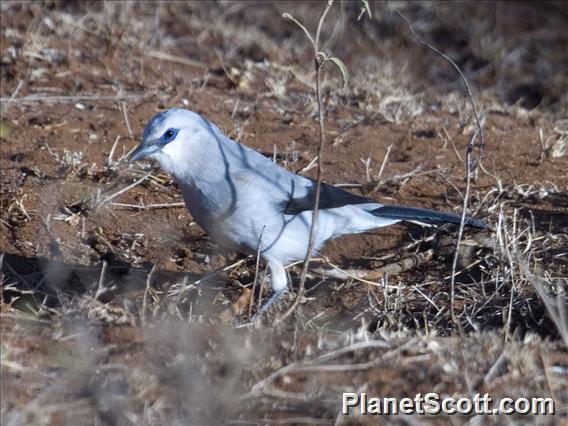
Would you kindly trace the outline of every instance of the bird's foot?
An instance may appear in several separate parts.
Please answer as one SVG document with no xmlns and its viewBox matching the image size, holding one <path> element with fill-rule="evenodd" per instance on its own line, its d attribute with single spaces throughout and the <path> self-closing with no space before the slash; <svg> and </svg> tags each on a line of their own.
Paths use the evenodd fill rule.
<svg viewBox="0 0 568 426">
<path fill-rule="evenodd" d="M 286 290 L 286 288 L 282 289 L 274 292 L 270 298 L 265 301 L 257 310 L 257 311 L 251 318 L 251 322 L 254 322 L 265 312 L 277 301 L 282 297 Z"/>
</svg>

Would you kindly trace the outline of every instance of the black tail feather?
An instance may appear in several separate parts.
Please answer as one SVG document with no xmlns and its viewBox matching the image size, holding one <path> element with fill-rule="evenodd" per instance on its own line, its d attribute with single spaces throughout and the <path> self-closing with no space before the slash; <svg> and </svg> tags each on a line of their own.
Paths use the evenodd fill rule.
<svg viewBox="0 0 568 426">
<path fill-rule="evenodd" d="M 438 224 L 442 222 L 447 222 L 456 224 L 460 224 L 461 218 L 459 215 L 452 213 L 441 212 L 433 210 L 413 207 L 386 205 L 383 206 L 370 212 L 376 216 L 381 218 L 411 221 L 415 221 L 430 224 Z M 474 218 L 466 217 L 465 224 L 471 226 L 479 228 L 487 228 L 487 225 L 482 221 Z"/>
</svg>

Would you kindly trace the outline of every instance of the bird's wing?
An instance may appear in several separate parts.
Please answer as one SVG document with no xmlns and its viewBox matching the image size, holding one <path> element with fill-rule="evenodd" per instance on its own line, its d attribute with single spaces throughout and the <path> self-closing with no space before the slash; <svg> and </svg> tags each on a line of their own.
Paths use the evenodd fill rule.
<svg viewBox="0 0 568 426">
<path fill-rule="evenodd" d="M 334 186 L 322 182 L 319 205 L 320 210 L 339 208 L 349 205 L 359 205 L 362 209 L 379 218 L 416 222 L 426 224 L 440 224 L 444 222 L 459 224 L 461 220 L 460 216 L 454 213 L 442 212 L 429 209 L 403 206 L 383 205 L 372 199 L 350 193 Z M 296 215 L 306 211 L 314 210 L 315 203 L 316 181 L 302 177 L 301 183 L 305 185 L 297 196 L 290 194 L 285 200 L 281 201 L 279 207 L 284 214 L 291 215 Z M 465 225 L 480 228 L 487 228 L 483 221 L 466 216 Z"/>
<path fill-rule="evenodd" d="M 449 223 L 460 224 L 461 220 L 461 216 L 454 213 L 437 211 L 428 209 L 413 207 L 389 205 L 384 205 L 370 212 L 372 214 L 380 218 L 389 219 L 403 220 L 430 225 L 435 225 L 446 222 Z M 466 217 L 464 224 L 470 226 L 480 228 L 487 228 L 487 225 L 481 220 L 469 217 Z"/>
<path fill-rule="evenodd" d="M 295 194 L 291 191 L 286 198 L 280 202 L 279 207 L 284 214 L 291 215 L 296 215 L 306 211 L 310 211 L 315 208 L 316 188 L 317 184 L 314 180 L 306 178 L 302 178 L 302 180 L 298 180 L 298 185 L 301 189 Z M 348 205 L 363 204 L 368 204 L 379 205 L 376 201 L 370 199 L 362 196 L 356 195 L 326 183 L 322 182 L 321 186 L 319 202 L 319 209 L 322 210 L 338 208 Z"/>
<path fill-rule="evenodd" d="M 250 188 L 262 192 L 265 198 L 280 212 L 287 215 L 297 215 L 305 211 L 312 211 L 315 205 L 316 181 L 312 179 L 292 173 L 261 154 L 241 144 L 238 148 L 238 155 L 234 155 L 238 160 L 235 164 L 235 171 L 230 175 L 236 180 Z M 348 205 L 361 204 L 371 204 L 376 208 L 380 206 L 376 201 L 365 197 L 359 196 L 322 182 L 319 203 L 319 210 L 338 208 Z"/>
<path fill-rule="evenodd" d="M 287 215 L 297 215 L 303 212 L 313 210 L 315 206 L 316 182 L 311 179 L 292 173 L 274 162 L 254 149 L 234 141 L 223 135 L 217 127 L 210 123 L 210 130 L 222 148 L 225 165 L 230 168 L 229 174 L 231 178 L 242 191 L 240 195 L 247 194 L 247 201 L 254 199 L 264 202 L 268 202 L 280 212 Z M 374 200 L 353 194 L 328 184 L 322 183 L 319 202 L 319 209 L 324 210 L 338 208 L 350 205 L 370 204 L 369 208 L 377 208 L 381 205 Z M 263 199 L 259 200 L 262 193 Z"/>
</svg>

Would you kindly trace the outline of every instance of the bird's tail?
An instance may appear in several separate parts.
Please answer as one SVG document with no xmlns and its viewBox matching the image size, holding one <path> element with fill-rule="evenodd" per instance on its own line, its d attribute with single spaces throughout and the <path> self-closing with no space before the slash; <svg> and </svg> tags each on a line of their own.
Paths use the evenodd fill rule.
<svg viewBox="0 0 568 426">
<path fill-rule="evenodd" d="M 444 222 L 459 224 L 461 220 L 460 216 L 453 213 L 440 212 L 433 210 L 421 208 L 389 205 L 385 205 L 370 212 L 375 216 L 381 218 L 416 222 L 430 224 L 438 224 Z M 483 221 L 469 217 L 465 217 L 465 225 L 467 225 L 479 228 L 487 228 L 487 225 Z"/>
</svg>

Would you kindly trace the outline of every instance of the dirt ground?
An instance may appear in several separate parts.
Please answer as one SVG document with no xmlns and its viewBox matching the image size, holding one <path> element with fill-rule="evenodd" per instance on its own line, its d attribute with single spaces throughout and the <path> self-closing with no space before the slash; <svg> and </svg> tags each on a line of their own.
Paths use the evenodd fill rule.
<svg viewBox="0 0 568 426">
<path fill-rule="evenodd" d="M 471 189 L 468 212 L 489 224 L 488 230 L 466 230 L 453 297 L 450 282 L 457 227 L 426 228 L 403 224 L 333 241 L 312 264 L 305 297 L 290 316 L 278 321 L 294 301 L 302 266 L 290 267 L 292 286 L 284 301 L 254 325 L 248 324 L 249 312 L 254 312 L 265 265 L 216 246 L 188 215 L 175 182 L 150 161 L 127 166 L 125 156 L 139 141 L 146 122 L 157 112 L 170 107 L 184 107 L 205 115 L 231 137 L 258 150 L 293 171 L 314 177 L 318 132 L 312 51 L 303 31 L 281 15 L 288 12 L 314 33 L 324 2 L 12 2 L 1 3 L 1 285 L 1 421 L 2 425 L 181 424 L 456 424 L 502 424 L 502 416 L 435 416 L 365 417 L 340 414 L 342 392 L 365 392 L 375 396 L 412 397 L 419 392 L 459 397 L 488 392 L 495 400 L 505 397 L 553 397 L 556 415 L 508 417 L 512 423 L 559 424 L 568 411 L 568 323 L 567 319 L 568 257 L 568 9 L 564 2 L 424 2 L 370 3 L 371 17 L 361 11 L 362 2 L 336 2 L 322 30 L 323 50 L 343 60 L 350 73 L 344 88 L 336 68 L 326 65 L 322 82 L 325 123 L 324 180 L 383 202 L 460 212 L 465 191 L 465 156 L 467 143 L 476 128 L 473 113 L 457 73 L 446 61 L 416 41 L 395 8 L 405 14 L 421 36 L 453 59 L 469 81 L 482 118 L 485 147 Z"/>
</svg>

